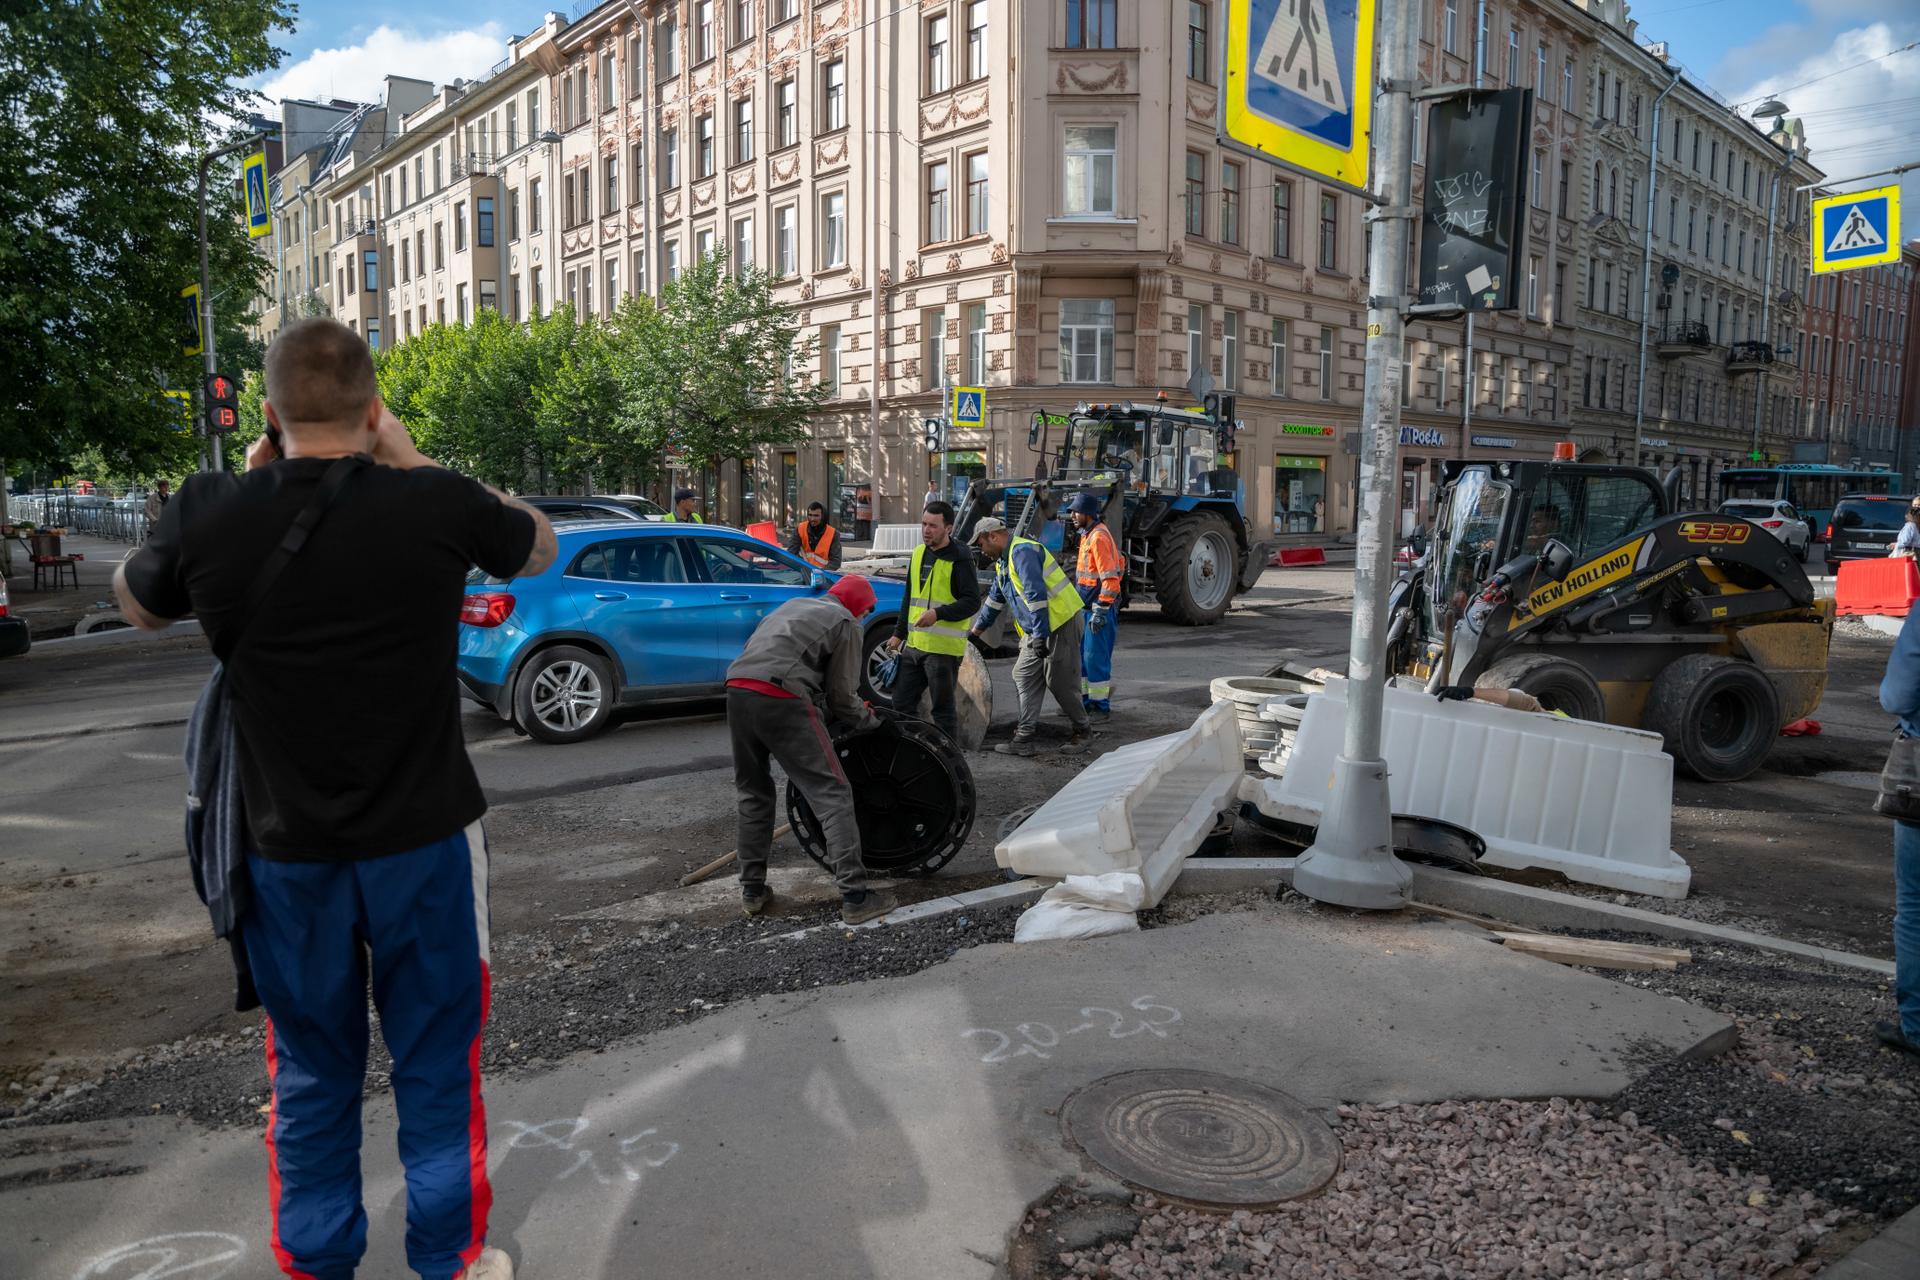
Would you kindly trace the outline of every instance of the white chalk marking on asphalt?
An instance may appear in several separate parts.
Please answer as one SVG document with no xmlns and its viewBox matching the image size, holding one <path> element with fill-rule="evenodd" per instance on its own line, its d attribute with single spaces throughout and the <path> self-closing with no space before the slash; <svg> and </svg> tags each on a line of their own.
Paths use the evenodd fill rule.
<svg viewBox="0 0 1920 1280">
<path fill-rule="evenodd" d="M 183 1232 L 157 1236 L 117 1248 L 93 1258 L 78 1271 L 73 1280 L 162 1280 L 166 1278 L 191 1276 L 198 1280 L 212 1280 L 230 1274 L 248 1250 L 242 1238 L 221 1232 Z M 130 1269 L 144 1263 L 144 1270 Z"/>
<path fill-rule="evenodd" d="M 1150 1034 L 1160 1039 L 1167 1039 L 1167 1029 L 1183 1020 L 1179 1009 L 1154 1002 L 1152 995 L 1141 995 L 1129 1002 L 1128 1009 L 1145 1016 L 1137 1018 L 1102 1006 L 1081 1007 L 1076 1015 L 1082 1021 L 1062 1031 L 1045 1022 L 1022 1022 L 1015 1027 L 1012 1036 L 1003 1030 L 988 1028 L 970 1028 L 960 1032 L 960 1038 L 991 1037 L 999 1041 L 979 1059 L 983 1064 L 1000 1064 L 1026 1054 L 1047 1061 L 1066 1038 L 1086 1032 L 1105 1030 L 1109 1039 L 1125 1039 L 1142 1034 Z M 1160 1011 L 1161 1016 L 1155 1018 L 1150 1011 Z"/>
<path fill-rule="evenodd" d="M 640 1184 L 647 1171 L 662 1168 L 681 1152 L 681 1144 L 660 1136 L 657 1128 L 647 1128 L 619 1141 L 616 1155 L 610 1157 L 616 1169 L 610 1173 L 601 1167 L 599 1155 L 591 1148 L 576 1148 L 576 1141 L 590 1126 L 588 1119 L 584 1116 L 553 1120 L 538 1125 L 510 1120 L 502 1122 L 514 1131 L 507 1144 L 507 1151 L 550 1149 L 573 1155 L 574 1161 L 552 1178 L 560 1183 L 585 1170 L 597 1185 Z"/>
</svg>

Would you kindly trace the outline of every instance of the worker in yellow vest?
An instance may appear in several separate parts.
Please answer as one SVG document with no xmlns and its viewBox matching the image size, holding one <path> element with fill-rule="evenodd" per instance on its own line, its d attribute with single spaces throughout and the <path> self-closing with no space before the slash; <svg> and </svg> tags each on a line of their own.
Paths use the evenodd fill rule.
<svg viewBox="0 0 1920 1280">
<path fill-rule="evenodd" d="M 836 571 L 841 568 L 842 550 L 838 532 L 828 521 L 826 509 L 821 502 L 809 504 L 806 520 L 797 525 L 786 545 L 787 551 L 800 556 L 815 568 Z"/>
<path fill-rule="evenodd" d="M 951 539 L 956 512 L 950 503 L 936 499 L 926 503 L 921 520 L 922 544 L 914 549 L 910 564 L 908 607 L 900 614 L 890 646 L 899 655 L 889 697 L 895 710 L 917 716 L 923 695 L 930 699 L 932 722 L 954 742 L 959 743 L 957 696 L 959 673 L 968 642 L 968 625 L 981 606 L 981 592 L 972 557 Z"/>
<path fill-rule="evenodd" d="M 674 496 L 674 509 L 666 516 L 667 520 L 677 522 L 705 523 L 696 510 L 698 495 L 697 491 L 691 488 L 676 489 Z"/>
<path fill-rule="evenodd" d="M 1084 751 L 1096 733 L 1081 702 L 1080 642 L 1082 630 L 1082 601 L 1073 584 L 1043 545 L 1029 537 L 1014 535 L 1000 518 L 986 517 L 976 524 L 972 541 L 995 562 L 995 578 L 972 630 L 976 635 L 992 624 L 1003 607 L 1010 609 L 1022 643 L 1013 672 L 1019 708 L 1019 722 L 1012 741 L 995 745 L 996 753 L 1030 757 L 1038 752 L 1034 740 L 1046 693 L 1050 691 L 1073 727 L 1066 751 Z"/>
</svg>

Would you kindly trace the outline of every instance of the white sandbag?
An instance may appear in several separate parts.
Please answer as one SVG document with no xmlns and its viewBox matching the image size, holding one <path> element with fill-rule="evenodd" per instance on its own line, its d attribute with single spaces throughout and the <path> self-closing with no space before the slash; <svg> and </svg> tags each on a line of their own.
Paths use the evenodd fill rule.
<svg viewBox="0 0 1920 1280">
<path fill-rule="evenodd" d="M 1015 942 L 1088 938 L 1139 930 L 1135 912 L 1145 905 L 1147 887 L 1139 875 L 1129 872 L 1112 872 L 1089 876 L 1070 876 L 1047 891 L 1016 923 Z"/>
</svg>

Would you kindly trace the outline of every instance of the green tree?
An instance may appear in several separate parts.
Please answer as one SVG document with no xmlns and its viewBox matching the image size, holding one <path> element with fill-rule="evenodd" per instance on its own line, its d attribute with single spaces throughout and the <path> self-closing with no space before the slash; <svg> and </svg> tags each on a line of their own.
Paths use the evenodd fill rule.
<svg viewBox="0 0 1920 1280">
<path fill-rule="evenodd" d="M 158 391 L 199 385 L 198 360 L 182 353 L 181 289 L 198 278 L 195 196 L 197 156 L 223 138 L 208 122 L 245 119 L 251 104 L 243 82 L 279 64 L 274 33 L 292 30 L 292 7 L 281 0 L 38 0 L 8 7 L 0 21 L 0 279 L 0 348 L 8 353 L 10 393 L 0 415 L 0 458 L 56 467 L 91 448 L 114 469 L 139 474 L 178 467 L 177 408 Z M 210 187 L 210 254 L 223 366 L 237 373 L 258 362 L 258 352 L 242 348 L 239 326 L 257 295 L 265 262 L 249 248 L 229 172 L 215 172 Z"/>
<path fill-rule="evenodd" d="M 724 252 L 715 252 L 665 288 L 657 310 L 643 300 L 629 301 L 617 315 L 622 337 L 617 355 L 621 399 L 609 429 L 631 455 L 656 458 L 668 451 L 683 452 L 695 468 L 749 456 L 760 446 L 790 443 L 807 437 L 810 417 L 826 397 L 826 388 L 790 373 L 793 364 L 811 353 L 811 342 L 801 342 L 798 315 L 772 298 L 773 277 L 751 265 L 732 272 Z"/>
</svg>

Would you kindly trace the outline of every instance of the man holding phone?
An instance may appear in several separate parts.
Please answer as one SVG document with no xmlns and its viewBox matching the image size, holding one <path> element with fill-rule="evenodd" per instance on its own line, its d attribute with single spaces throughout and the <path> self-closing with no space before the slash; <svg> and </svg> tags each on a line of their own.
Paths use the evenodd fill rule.
<svg viewBox="0 0 1920 1280">
<path fill-rule="evenodd" d="M 145 630 L 194 613 L 223 663 L 232 703 L 251 902 L 240 922 L 246 958 L 267 1017 L 266 1056 L 273 1097 L 267 1132 L 273 1251 L 282 1272 L 324 1280 L 352 1275 L 365 1249 L 366 1215 L 360 1201 L 360 1112 L 368 1050 L 367 984 L 394 1062 L 393 1084 L 407 1184 L 408 1264 L 426 1280 L 512 1280 L 512 1260 L 485 1245 L 490 1199 L 478 1061 L 490 997 L 485 801 L 463 745 L 455 680 L 459 604 L 470 565 L 503 579 L 541 573 L 557 555 L 553 528 L 537 510 L 442 468 L 422 454 L 379 397 L 366 341 L 332 319 L 292 323 L 266 353 L 267 432 L 249 448 L 247 473 L 191 477 L 114 581 L 126 617 Z M 298 518 L 310 529 L 304 544 L 286 536 Z"/>
</svg>

